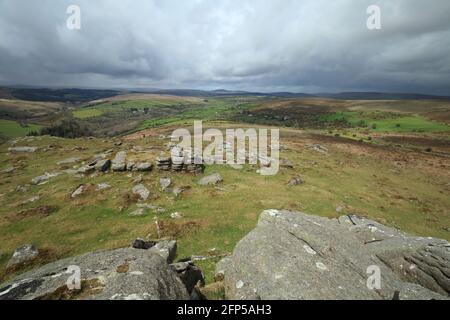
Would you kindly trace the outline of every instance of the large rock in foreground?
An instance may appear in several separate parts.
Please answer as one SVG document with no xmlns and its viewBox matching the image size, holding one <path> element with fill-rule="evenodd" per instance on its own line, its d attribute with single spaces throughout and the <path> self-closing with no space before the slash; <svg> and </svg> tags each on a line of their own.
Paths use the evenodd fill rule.
<svg viewBox="0 0 450 320">
<path fill-rule="evenodd" d="M 328 219 L 295 212 L 269 210 L 263 212 L 255 229 L 239 242 L 232 256 L 224 259 L 217 266 L 217 276 L 224 276 L 227 298 L 234 299 L 420 299 L 448 299 L 450 292 L 450 244 L 444 240 L 429 238 L 412 237 L 373 221 L 354 216 L 344 216 L 337 219 Z M 381 275 L 380 289 L 374 280 L 373 273 L 378 267 Z"/>
<path fill-rule="evenodd" d="M 0 286 L 0 300 L 22 299 L 26 300 L 39 299 L 78 299 L 101 300 L 186 300 L 190 298 L 185 286 L 179 276 L 169 266 L 165 258 L 155 252 L 148 250 L 139 250 L 131 248 L 125 248 L 111 251 L 101 251 L 55 262 L 21 275 L 9 283 Z M 81 290 L 68 290 L 67 281 L 73 273 L 68 273 L 69 266 L 79 266 L 81 273 Z"/>
</svg>

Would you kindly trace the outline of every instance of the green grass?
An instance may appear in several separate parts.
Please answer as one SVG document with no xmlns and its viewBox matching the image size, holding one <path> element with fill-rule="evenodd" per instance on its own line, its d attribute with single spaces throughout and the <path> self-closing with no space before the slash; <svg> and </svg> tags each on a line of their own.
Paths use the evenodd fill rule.
<svg viewBox="0 0 450 320">
<path fill-rule="evenodd" d="M 404 114 L 382 111 L 373 111 L 369 112 L 365 111 L 346 111 L 342 112 L 319 116 L 318 122 L 324 125 L 340 124 L 345 126 L 361 128 L 366 128 L 376 132 L 432 132 L 446 132 L 450 131 L 450 127 L 446 124 L 426 119 L 420 115 Z"/>
<path fill-rule="evenodd" d="M 85 108 L 87 109 L 82 109 L 74 111 L 73 114 L 75 118 L 80 119 L 86 119 L 100 116 L 105 112 L 100 109 L 92 108 Z"/>
<path fill-rule="evenodd" d="M 33 131 L 39 131 L 41 128 L 41 126 L 33 124 L 29 124 L 25 126 L 21 126 L 18 122 L 6 120 L 0 120 L 0 135 L 4 135 L 4 136 L 12 138 L 24 136 Z"/>
</svg>

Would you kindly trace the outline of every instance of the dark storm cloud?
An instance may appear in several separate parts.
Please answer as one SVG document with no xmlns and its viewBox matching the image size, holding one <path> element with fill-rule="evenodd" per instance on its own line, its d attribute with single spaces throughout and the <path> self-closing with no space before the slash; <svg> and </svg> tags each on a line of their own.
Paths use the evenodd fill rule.
<svg viewBox="0 0 450 320">
<path fill-rule="evenodd" d="M 49 0 L 0 0 L 0 82 L 6 84 L 113 87 L 165 87 L 218 88 L 270 91 L 283 90 L 312 92 L 317 91 L 363 90 L 419 92 L 450 94 L 450 0 L 384 0 L 380 1 L 320 0 L 186 0 L 123 1 L 105 0 L 90 1 L 84 0 L 59 1 Z M 370 31 L 366 28 L 366 8 L 372 4 L 380 5 L 382 12 L 382 30 Z M 74 31 L 66 29 L 66 8 L 71 4 L 79 5 L 82 13 L 81 30 Z"/>
</svg>

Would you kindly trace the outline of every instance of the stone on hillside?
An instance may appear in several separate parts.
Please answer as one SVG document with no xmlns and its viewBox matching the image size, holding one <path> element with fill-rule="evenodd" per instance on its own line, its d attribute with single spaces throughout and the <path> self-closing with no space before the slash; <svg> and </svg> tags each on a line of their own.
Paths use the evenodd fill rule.
<svg viewBox="0 0 450 320">
<path fill-rule="evenodd" d="M 136 249 L 147 250 L 151 248 L 157 244 L 157 242 L 151 241 L 146 241 L 142 239 L 138 238 L 139 239 L 134 240 L 132 244 L 132 247 Z"/>
<path fill-rule="evenodd" d="M 137 185 L 132 188 L 132 192 L 140 197 L 140 199 L 144 201 L 148 199 L 150 195 L 150 191 L 142 184 L 138 184 L 140 185 Z"/>
<path fill-rule="evenodd" d="M 188 189 L 188 187 L 175 187 L 172 191 L 172 192 L 175 197 L 177 197 L 181 196 L 182 193 Z"/>
<path fill-rule="evenodd" d="M 294 165 L 290 160 L 286 159 L 281 159 L 280 162 L 280 166 L 285 168 L 292 169 L 294 168 Z"/>
<path fill-rule="evenodd" d="M 109 170 L 111 166 L 111 160 L 107 159 L 102 159 L 104 160 L 100 160 L 95 164 L 95 168 L 97 171 L 104 172 L 105 172 Z"/>
<path fill-rule="evenodd" d="M 134 216 L 141 216 L 145 215 L 145 210 L 142 208 L 140 208 L 136 210 L 128 214 L 128 215 L 133 217 Z"/>
<path fill-rule="evenodd" d="M 50 179 L 59 175 L 58 173 L 45 173 L 44 175 L 36 177 L 31 180 L 31 183 L 34 185 L 39 185 L 50 180 Z"/>
<path fill-rule="evenodd" d="M 95 171 L 95 167 L 94 166 L 86 165 L 84 166 L 83 166 L 78 169 L 77 168 L 77 173 L 80 174 L 89 174 Z"/>
<path fill-rule="evenodd" d="M 132 248 L 123 248 L 118 250 L 100 251 L 57 261 L 28 272 L 19 276 L 0 287 L 0 300 L 32 300 L 53 299 L 57 300 L 66 299 L 101 300 L 189 300 L 189 294 L 178 275 L 170 268 L 166 260 L 159 254 L 150 250 L 139 250 Z M 69 266 L 76 266 L 80 268 L 81 282 L 81 290 L 69 290 L 66 285 L 68 278 L 75 273 Z"/>
<path fill-rule="evenodd" d="M 1 172 L 6 174 L 11 173 L 15 171 L 15 168 L 11 166 L 9 167 L 8 167 L 1 171 Z"/>
<path fill-rule="evenodd" d="M 296 186 L 304 183 L 304 180 L 299 176 L 295 176 L 291 178 L 288 183 L 288 186 Z"/>
<path fill-rule="evenodd" d="M 12 257 L 8 262 L 7 265 L 7 269 L 19 266 L 26 263 L 30 262 L 37 258 L 39 254 L 39 250 L 33 245 L 29 244 L 27 244 L 16 249 Z M 0 290 L 1 293 L 3 291 L 1 290 Z M 1 300 L 1 295 L 0 298 Z"/>
<path fill-rule="evenodd" d="M 237 164 L 230 164 L 229 166 L 234 169 L 237 170 L 242 170 L 244 168 L 243 165 Z"/>
<path fill-rule="evenodd" d="M 449 270 L 450 262 L 450 243 L 444 240 L 429 238 L 413 237 L 373 221 L 355 216 L 344 216 L 337 219 L 329 219 L 296 212 L 273 210 L 267 210 L 262 213 L 256 228 L 238 243 L 232 255 L 217 265 L 217 273 L 224 274 L 227 299 L 261 299 L 265 300 L 280 299 L 332 300 L 351 299 L 385 299 L 390 300 L 396 297 L 402 300 L 409 299 L 448 299 L 450 292 Z M 379 269 L 381 277 L 381 288 L 374 291 L 369 278 L 374 271 Z"/>
<path fill-rule="evenodd" d="M 142 172 L 147 172 L 152 170 L 153 166 L 151 163 L 145 162 L 143 163 L 138 163 L 136 166 L 135 170 Z"/>
<path fill-rule="evenodd" d="M 198 184 L 203 186 L 212 185 L 216 185 L 222 182 L 223 180 L 220 174 L 216 173 L 209 175 L 199 180 Z"/>
<path fill-rule="evenodd" d="M 133 171 L 135 169 L 136 165 L 136 163 L 134 162 L 128 162 L 126 165 L 126 170 L 129 171 Z"/>
<path fill-rule="evenodd" d="M 111 185 L 110 185 L 106 183 L 101 183 L 96 186 L 96 191 L 100 191 L 105 190 L 111 188 Z"/>
<path fill-rule="evenodd" d="M 63 160 L 57 162 L 57 165 L 63 165 L 72 164 L 76 163 L 80 161 L 80 158 L 78 157 L 69 157 L 71 158 L 67 158 Z"/>
<path fill-rule="evenodd" d="M 160 182 L 161 190 L 165 191 L 167 189 L 171 186 L 172 182 L 173 181 L 169 178 L 160 178 Z"/>
<path fill-rule="evenodd" d="M 170 216 L 172 219 L 181 219 L 183 217 L 181 213 L 177 212 L 172 213 Z"/>
<path fill-rule="evenodd" d="M 80 196 L 85 193 L 88 189 L 92 187 L 92 185 L 88 184 L 82 184 L 84 185 L 80 185 L 71 195 L 71 198 L 75 198 Z"/>
<path fill-rule="evenodd" d="M 112 170 L 118 172 L 127 170 L 126 169 L 126 153 L 125 151 L 121 151 L 117 153 L 115 157 L 112 161 L 111 168 Z"/>
<path fill-rule="evenodd" d="M 38 201 L 40 198 L 40 196 L 33 196 L 31 197 L 26 200 L 22 202 L 21 201 L 21 205 L 25 205 Z"/>
<path fill-rule="evenodd" d="M 7 149 L 9 150 L 8 151 L 12 153 L 33 153 L 37 151 L 39 149 L 36 147 L 12 147 Z"/>
<path fill-rule="evenodd" d="M 148 209 L 156 213 L 164 213 L 166 210 L 164 208 L 154 205 L 146 203 L 138 203 L 137 206 L 139 208 L 143 208 Z"/>
<path fill-rule="evenodd" d="M 304 146 L 308 149 L 310 149 L 320 153 L 324 154 L 328 153 L 328 148 L 322 145 L 318 144 L 308 144 Z"/>
<path fill-rule="evenodd" d="M 143 179 L 143 175 L 141 174 L 138 175 L 138 176 L 133 179 L 133 183 L 135 184 L 139 184 L 142 183 Z"/>
<path fill-rule="evenodd" d="M 174 240 L 170 240 L 172 241 L 163 241 L 159 242 L 154 246 L 148 250 L 148 251 L 156 253 L 163 257 L 167 262 L 168 263 L 172 263 L 176 255 L 177 246 L 177 242 Z"/>
</svg>

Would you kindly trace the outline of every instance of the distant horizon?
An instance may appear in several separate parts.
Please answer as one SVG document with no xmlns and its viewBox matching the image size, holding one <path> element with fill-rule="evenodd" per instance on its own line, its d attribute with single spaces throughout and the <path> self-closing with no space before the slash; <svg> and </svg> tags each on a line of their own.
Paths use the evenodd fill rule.
<svg viewBox="0 0 450 320">
<path fill-rule="evenodd" d="M 284 91 L 258 91 L 238 90 L 219 88 L 214 89 L 184 88 L 147 88 L 143 87 L 139 88 L 127 87 L 114 87 L 92 86 L 56 86 L 34 85 L 26 85 L 14 84 L 8 85 L 0 84 L 0 88 L 19 89 L 33 89 L 37 90 L 41 89 L 56 90 L 72 89 L 77 90 L 98 90 L 115 91 L 119 92 L 123 91 L 133 93 L 133 92 L 140 93 L 146 93 L 151 94 L 166 91 L 175 93 L 176 91 L 180 92 L 185 91 L 201 92 L 210 93 L 222 91 L 231 93 L 235 92 L 249 94 L 263 94 L 267 95 L 274 94 L 283 94 L 302 95 L 314 97 L 322 97 L 328 95 L 359 94 L 404 95 L 410 95 L 450 98 L 450 95 L 442 94 L 432 94 L 421 92 L 415 92 L 379 91 L 344 91 L 306 92 Z"/>
</svg>

